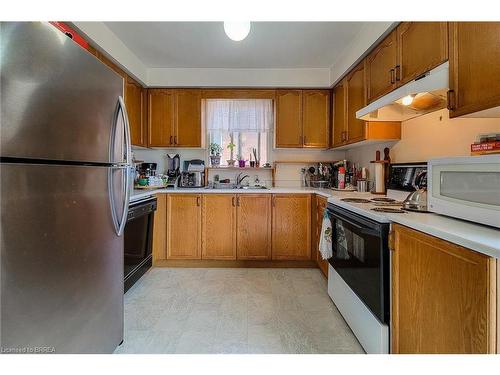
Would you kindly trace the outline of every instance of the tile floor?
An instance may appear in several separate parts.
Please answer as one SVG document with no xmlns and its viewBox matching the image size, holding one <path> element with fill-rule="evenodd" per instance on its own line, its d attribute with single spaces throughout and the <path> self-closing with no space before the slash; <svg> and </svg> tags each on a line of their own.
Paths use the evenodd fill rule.
<svg viewBox="0 0 500 375">
<path fill-rule="evenodd" d="M 125 321 L 124 342 L 115 353 L 258 353 L 270 354 L 289 353 L 364 353 L 362 348 L 328 296 L 326 280 L 318 269 L 209 269 L 153 268 L 136 283 L 125 295 Z"/>
</svg>

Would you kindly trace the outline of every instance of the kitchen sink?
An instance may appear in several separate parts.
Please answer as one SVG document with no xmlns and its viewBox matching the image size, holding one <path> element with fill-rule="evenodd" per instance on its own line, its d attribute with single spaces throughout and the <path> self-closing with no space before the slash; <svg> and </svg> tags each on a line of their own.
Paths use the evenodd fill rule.
<svg viewBox="0 0 500 375">
<path fill-rule="evenodd" d="M 234 187 L 235 189 L 252 190 L 268 190 L 269 188 L 265 186 L 240 186 L 238 187 Z"/>
<path fill-rule="evenodd" d="M 242 186 L 230 185 L 222 184 L 218 186 L 210 186 L 205 188 L 208 189 L 214 189 L 233 190 L 268 190 L 269 188 L 265 186 Z"/>
</svg>

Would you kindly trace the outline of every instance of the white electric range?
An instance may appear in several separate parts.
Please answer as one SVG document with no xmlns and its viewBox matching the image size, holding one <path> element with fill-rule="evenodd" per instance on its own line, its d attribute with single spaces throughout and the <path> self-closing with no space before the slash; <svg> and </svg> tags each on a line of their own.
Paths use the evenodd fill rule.
<svg viewBox="0 0 500 375">
<path fill-rule="evenodd" d="M 327 211 L 332 225 L 332 247 L 333 257 L 329 259 L 328 293 L 350 327 L 367 353 L 389 353 L 390 349 L 389 331 L 390 321 L 390 255 L 388 240 L 391 220 L 388 215 L 408 215 L 407 211 L 402 210 L 402 202 L 410 193 L 403 185 L 400 190 L 390 189 L 385 197 L 368 193 L 353 193 L 329 198 Z M 415 164 L 404 168 L 402 175 L 411 178 L 410 169 L 414 175 L 417 169 Z M 399 183 L 390 185 L 398 187 Z"/>
</svg>

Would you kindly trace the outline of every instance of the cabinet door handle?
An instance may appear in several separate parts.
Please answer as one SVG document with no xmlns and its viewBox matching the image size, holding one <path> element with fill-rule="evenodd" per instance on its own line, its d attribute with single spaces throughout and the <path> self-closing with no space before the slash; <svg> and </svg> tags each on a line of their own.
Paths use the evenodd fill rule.
<svg viewBox="0 0 500 375">
<path fill-rule="evenodd" d="M 238 196 L 236 200 L 237 203 L 236 204 L 239 208 L 240 204 L 240 197 Z"/>
<path fill-rule="evenodd" d="M 171 146 L 173 143 L 173 136 L 170 136 L 170 142 L 169 142 Z"/>
<path fill-rule="evenodd" d="M 447 91 L 447 109 L 450 110 L 450 111 L 455 109 L 454 96 L 455 98 L 454 92 L 455 91 L 451 89 Z"/>
<path fill-rule="evenodd" d="M 232 200 L 232 206 L 235 207 L 235 198 L 233 195 Z"/>
<path fill-rule="evenodd" d="M 396 69 L 395 71 L 396 81 L 400 81 L 401 79 L 401 69 L 400 65 L 397 65 L 395 69 Z"/>
<path fill-rule="evenodd" d="M 303 144 L 305 145 L 307 141 L 306 140 L 306 136 L 303 136 Z"/>
<path fill-rule="evenodd" d="M 174 144 L 177 145 L 177 136 L 174 136 Z"/>
<path fill-rule="evenodd" d="M 390 69 L 390 76 L 391 84 L 394 84 L 395 82 L 395 69 L 393 68 L 394 69 Z"/>
<path fill-rule="evenodd" d="M 276 198 L 273 194 L 272 199 L 272 207 L 275 207 L 276 203 L 275 205 L 275 200 Z"/>
<path fill-rule="evenodd" d="M 196 200 L 197 203 L 198 208 L 201 204 L 201 197 L 199 196 L 197 196 L 197 202 Z"/>
</svg>

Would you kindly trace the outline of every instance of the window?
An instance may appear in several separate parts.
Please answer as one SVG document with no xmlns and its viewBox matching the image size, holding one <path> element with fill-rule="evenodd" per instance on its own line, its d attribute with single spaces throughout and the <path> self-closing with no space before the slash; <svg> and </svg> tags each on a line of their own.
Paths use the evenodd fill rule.
<svg viewBox="0 0 500 375">
<path fill-rule="evenodd" d="M 245 160 L 249 160 L 251 154 L 253 159 L 252 149 L 256 148 L 257 156 L 260 161 L 261 165 L 269 161 L 271 139 L 271 133 L 273 117 L 272 100 L 260 99 L 210 99 L 206 101 L 206 120 L 209 142 L 218 144 L 222 147 L 221 164 L 227 166 L 227 160 L 236 160 L 240 154 Z M 232 142 L 235 146 L 232 152 L 228 147 Z"/>
</svg>

